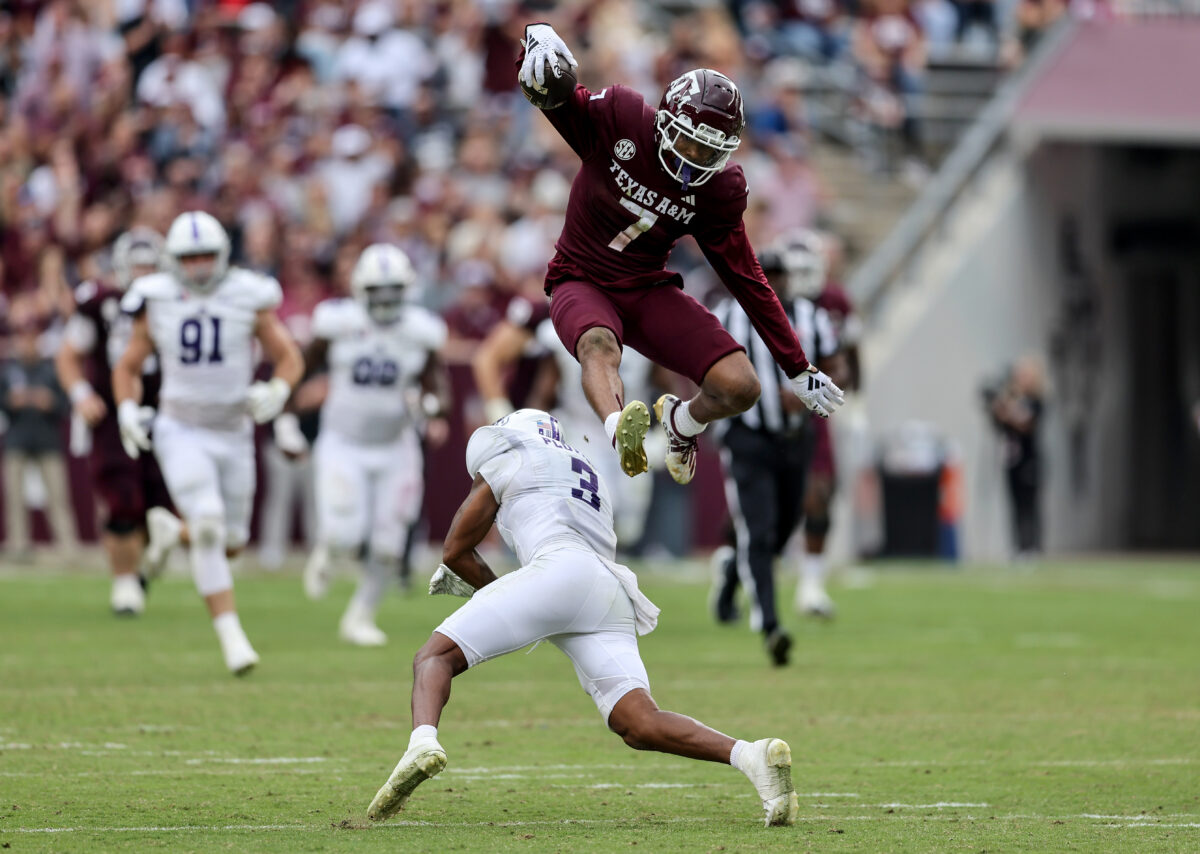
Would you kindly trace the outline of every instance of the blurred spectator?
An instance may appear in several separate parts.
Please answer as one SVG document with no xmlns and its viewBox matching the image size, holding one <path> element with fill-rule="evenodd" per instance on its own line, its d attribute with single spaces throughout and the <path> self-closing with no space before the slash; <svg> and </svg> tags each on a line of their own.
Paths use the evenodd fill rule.
<svg viewBox="0 0 1200 854">
<path fill-rule="evenodd" d="M 1026 52 L 1031 51 L 1042 34 L 1063 15 L 1068 5 L 1062 0 L 1019 0 L 1016 6 L 1017 35 L 1022 47 Z"/>
<path fill-rule="evenodd" d="M 1044 407 L 1044 373 L 1040 363 L 1035 357 L 1024 357 L 1017 362 L 1010 373 L 998 387 L 985 389 L 990 415 L 1003 440 L 1005 469 L 1012 516 L 1014 551 L 1019 560 L 1029 559 L 1042 550 L 1042 529 L 1039 503 L 1043 471 L 1039 441 L 1039 435 Z"/>
<path fill-rule="evenodd" d="M 75 524 L 68 496 L 66 472 L 63 456 L 63 428 L 70 406 L 57 381 L 53 361 L 39 353 L 39 335 L 35 322 L 28 320 L 15 329 L 12 339 L 12 356 L 4 363 L 0 379 L 0 410 L 8 420 L 4 454 L 4 489 L 6 513 L 6 549 L 16 560 L 28 559 L 31 555 L 29 524 L 30 496 L 40 488 L 45 495 L 45 505 L 58 545 L 67 553 L 73 552 L 77 544 Z"/>
<path fill-rule="evenodd" d="M 875 125 L 888 129 L 899 127 L 911 158 L 920 158 L 919 122 L 917 112 L 927 58 L 925 36 L 909 5 L 909 0 L 865 0 L 865 15 L 855 23 L 853 38 L 853 54 L 866 85 L 863 101 L 869 120 Z"/>
</svg>

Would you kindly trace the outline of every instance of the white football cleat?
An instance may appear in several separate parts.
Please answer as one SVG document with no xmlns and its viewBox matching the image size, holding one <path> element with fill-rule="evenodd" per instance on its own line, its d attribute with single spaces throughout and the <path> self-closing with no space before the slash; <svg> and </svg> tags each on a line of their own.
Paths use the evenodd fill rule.
<svg viewBox="0 0 1200 854">
<path fill-rule="evenodd" d="M 148 510 L 146 515 L 147 535 L 147 544 L 144 555 L 147 577 L 151 579 L 158 577 L 162 572 L 171 551 L 179 544 L 183 525 L 181 520 L 164 507 L 155 507 Z"/>
<path fill-rule="evenodd" d="M 391 817 L 403 807 L 411 794 L 419 784 L 437 775 L 447 766 L 446 752 L 434 737 L 412 743 L 382 788 L 377 792 L 368 809 L 367 816 L 371 821 L 383 821 Z"/>
<path fill-rule="evenodd" d="M 353 645 L 365 647 L 380 647 L 386 645 L 388 639 L 386 634 L 369 618 L 359 614 L 347 614 L 340 622 L 339 635 L 342 640 Z"/>
<path fill-rule="evenodd" d="M 614 438 L 622 469 L 627 476 L 633 477 L 648 470 L 648 460 L 644 445 L 645 438 L 650 426 L 650 417 L 648 408 L 640 401 L 635 400 L 627 404 L 620 413 Z"/>
<path fill-rule="evenodd" d="M 227 635 L 218 634 L 218 636 L 227 668 L 234 676 L 243 676 L 250 672 L 259 662 L 259 656 L 251 645 L 248 639 L 239 627 L 236 633 L 231 632 Z"/>
<path fill-rule="evenodd" d="M 118 615 L 125 616 L 136 616 L 142 614 L 145 608 L 145 595 L 140 580 L 136 574 L 121 574 L 113 577 L 110 604 L 113 612 Z"/>
<path fill-rule="evenodd" d="M 311 600 L 317 601 L 327 595 L 332 576 L 332 568 L 328 547 L 319 544 L 313 551 L 305 565 L 303 573 L 303 583 L 306 596 Z"/>
<path fill-rule="evenodd" d="M 742 770 L 754 785 L 762 801 L 765 812 L 765 826 L 784 826 L 794 824 L 799 812 L 798 797 L 794 789 L 791 776 L 791 753 L 789 745 L 784 740 L 771 738 L 754 741 L 741 757 Z"/>
<path fill-rule="evenodd" d="M 797 612 L 803 615 L 817 617 L 825 619 L 833 619 L 836 613 L 836 606 L 821 583 L 817 581 L 801 580 L 796 592 L 795 605 Z"/>
<path fill-rule="evenodd" d="M 694 478 L 696 468 L 698 440 L 696 436 L 687 437 L 678 433 L 674 425 L 674 413 L 684 402 L 672 394 L 663 394 L 654 405 L 656 416 L 662 425 L 667 439 L 666 466 L 673 479 L 680 484 L 687 484 Z"/>
</svg>

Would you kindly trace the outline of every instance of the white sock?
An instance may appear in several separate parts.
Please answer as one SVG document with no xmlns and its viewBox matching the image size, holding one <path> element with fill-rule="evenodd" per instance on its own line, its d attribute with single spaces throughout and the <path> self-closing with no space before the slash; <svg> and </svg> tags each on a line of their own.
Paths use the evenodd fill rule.
<svg viewBox="0 0 1200 854">
<path fill-rule="evenodd" d="M 395 573 L 395 568 L 398 557 L 370 554 L 364 564 L 359 585 L 348 606 L 347 613 L 354 611 L 372 621 Z"/>
<path fill-rule="evenodd" d="M 604 421 L 604 428 L 611 445 L 615 446 L 615 435 L 620 415 L 619 411 L 610 414 Z"/>
<path fill-rule="evenodd" d="M 823 554 L 815 554 L 806 552 L 801 559 L 801 576 L 803 581 L 810 584 L 823 584 L 827 570 Z"/>
<path fill-rule="evenodd" d="M 223 639 L 231 637 L 244 636 L 244 631 L 241 626 L 238 614 L 234 611 L 229 611 L 221 614 L 213 619 L 214 628 L 219 637 Z"/>
<path fill-rule="evenodd" d="M 200 594 L 205 597 L 231 589 L 233 585 L 232 574 L 228 559 L 225 554 L 223 542 L 203 546 L 193 542 L 189 548 L 195 586 Z"/>
<path fill-rule="evenodd" d="M 730 756 L 730 765 L 740 771 L 744 772 L 739 763 L 744 750 L 750 747 L 750 743 L 744 740 L 737 740 L 732 748 Z"/>
<path fill-rule="evenodd" d="M 695 420 L 690 413 L 690 400 L 682 404 L 674 411 L 673 420 L 674 429 L 681 435 L 687 437 L 695 436 L 703 432 L 708 424 L 701 423 Z"/>
<path fill-rule="evenodd" d="M 410 748 L 415 743 L 423 740 L 432 739 L 436 740 L 437 734 L 437 727 L 430 725 L 420 725 L 413 730 L 410 739 Z"/>
</svg>

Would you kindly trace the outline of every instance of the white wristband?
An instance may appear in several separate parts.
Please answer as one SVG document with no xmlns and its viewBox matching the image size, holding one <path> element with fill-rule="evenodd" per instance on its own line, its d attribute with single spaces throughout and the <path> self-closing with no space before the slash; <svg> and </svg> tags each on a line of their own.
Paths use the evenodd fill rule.
<svg viewBox="0 0 1200 854">
<path fill-rule="evenodd" d="M 85 379 L 81 379 L 73 384 L 69 392 L 69 397 L 72 403 L 77 405 L 94 394 L 94 390 L 90 383 Z"/>
</svg>

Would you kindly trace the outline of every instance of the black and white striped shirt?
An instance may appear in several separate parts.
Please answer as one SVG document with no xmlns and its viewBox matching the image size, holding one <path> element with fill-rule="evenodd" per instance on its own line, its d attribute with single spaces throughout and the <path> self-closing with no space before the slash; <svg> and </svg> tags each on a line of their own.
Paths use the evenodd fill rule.
<svg viewBox="0 0 1200 854">
<path fill-rule="evenodd" d="M 798 431 L 805 423 L 805 414 L 784 412 L 780 393 L 787 393 L 787 377 L 777 365 L 766 344 L 754 328 L 747 314 L 733 298 L 726 298 L 713 310 L 716 317 L 738 343 L 744 346 L 761 384 L 761 395 L 757 403 L 747 411 L 727 420 L 738 421 L 752 429 L 776 433 L 790 433 Z M 806 354 L 813 363 L 834 354 L 839 346 L 828 313 L 807 299 L 780 300 Z"/>
</svg>

